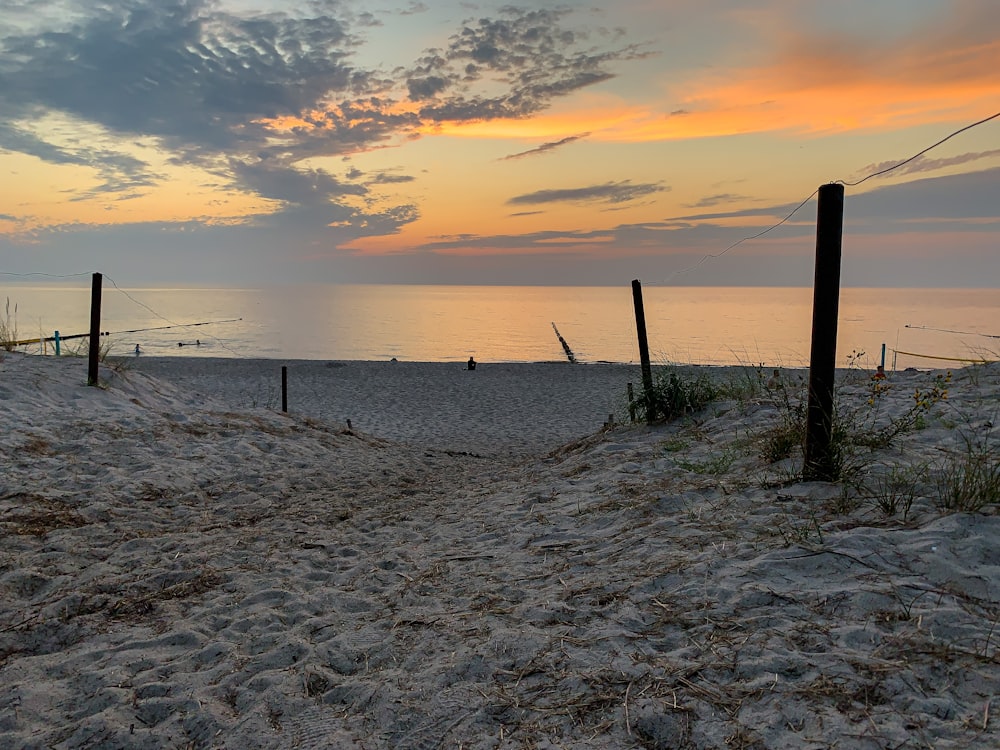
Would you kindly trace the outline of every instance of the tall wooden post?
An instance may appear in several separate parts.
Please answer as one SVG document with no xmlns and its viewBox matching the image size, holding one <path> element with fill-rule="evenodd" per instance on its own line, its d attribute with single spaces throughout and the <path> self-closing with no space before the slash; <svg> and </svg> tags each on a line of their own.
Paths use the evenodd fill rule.
<svg viewBox="0 0 1000 750">
<path fill-rule="evenodd" d="M 838 321 L 844 203 L 844 185 L 826 184 L 819 188 L 813 312 L 804 468 L 802 477 L 807 481 L 821 480 L 830 481 L 835 480 L 839 472 L 837 457 L 832 449 L 833 408 L 836 362 L 836 345 Z"/>
<path fill-rule="evenodd" d="M 288 410 L 287 405 L 287 366 L 282 366 L 281 371 L 281 386 L 282 412 L 287 413 Z"/>
<path fill-rule="evenodd" d="M 656 418 L 656 407 L 651 368 L 642 295 L 640 280 L 632 280 L 632 287 L 637 331 L 646 409 L 647 423 L 653 423 Z"/>
<path fill-rule="evenodd" d="M 101 302 L 102 294 L 102 273 L 94 273 L 92 279 L 92 290 L 88 361 L 88 385 L 94 386 L 98 384 L 100 344 Z"/>
</svg>

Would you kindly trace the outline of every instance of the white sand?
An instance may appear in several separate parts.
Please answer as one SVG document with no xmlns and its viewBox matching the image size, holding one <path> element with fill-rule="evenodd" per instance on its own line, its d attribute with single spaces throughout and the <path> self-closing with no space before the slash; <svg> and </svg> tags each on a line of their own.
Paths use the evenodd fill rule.
<svg viewBox="0 0 1000 750">
<path fill-rule="evenodd" d="M 1000 367 L 961 371 L 921 428 L 860 459 L 869 488 L 893 466 L 909 467 L 915 498 L 908 514 L 889 516 L 837 485 L 794 482 L 801 458 L 770 464 L 761 457 L 762 435 L 783 413 L 771 395 L 720 405 L 668 425 L 598 429 L 634 371 L 560 365 L 499 366 L 443 373 L 443 365 L 349 363 L 330 385 L 319 373 L 323 363 L 290 366 L 290 384 L 311 382 L 310 406 L 286 415 L 244 402 L 247 385 L 276 378 L 269 363 L 212 364 L 147 361 L 130 371 L 101 370 L 105 388 L 85 387 L 86 362 L 6 354 L 0 364 L 0 452 L 0 748 L 1000 748 L 1000 567 L 998 507 L 956 514 L 938 508 L 940 468 L 970 440 L 995 446 L 1000 436 Z M 879 409 L 899 416 L 935 374 L 901 373 Z M 864 378 L 841 387 L 845 407 L 866 416 Z M 548 454 L 533 450 L 589 435 Z"/>
<path fill-rule="evenodd" d="M 287 366 L 289 413 L 318 417 L 344 427 L 349 418 L 354 428 L 368 434 L 442 449 L 492 454 L 500 453 L 536 454 L 598 429 L 626 400 L 626 382 L 642 383 L 639 366 L 599 364 L 573 366 L 566 362 L 527 364 L 480 363 L 475 371 L 466 371 L 464 363 L 350 362 L 161 358 L 140 358 L 128 361 L 133 368 L 170 381 L 185 390 L 205 392 L 235 407 L 268 407 L 281 410 L 281 365 Z"/>
</svg>

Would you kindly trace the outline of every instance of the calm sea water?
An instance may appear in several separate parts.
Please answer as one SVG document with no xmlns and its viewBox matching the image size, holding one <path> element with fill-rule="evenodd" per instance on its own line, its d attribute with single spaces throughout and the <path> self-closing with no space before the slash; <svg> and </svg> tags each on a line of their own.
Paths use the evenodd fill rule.
<svg viewBox="0 0 1000 750">
<path fill-rule="evenodd" d="M 130 354 L 138 343 L 145 356 L 198 356 L 292 359 L 463 361 L 472 356 L 481 361 L 531 362 L 566 359 L 553 323 L 579 362 L 638 362 L 639 356 L 631 287 L 537 287 L 354 285 L 298 285 L 248 289 L 188 288 L 104 288 L 101 322 L 113 354 Z M 644 286 L 643 292 L 648 339 L 654 363 L 804 365 L 809 361 L 812 291 L 805 288 L 721 288 Z M 852 351 L 864 353 L 860 361 L 867 366 L 879 362 L 883 343 L 887 345 L 886 365 L 927 367 L 950 366 L 949 362 L 914 356 L 1000 358 L 1000 289 L 844 289 L 841 294 L 838 363 L 845 364 Z M 84 333 L 89 329 L 91 288 L 88 278 L 80 285 L 9 284 L 0 288 L 1 320 L 16 326 L 20 338 Z M 62 350 L 77 350 L 86 338 L 63 341 Z M 24 349 L 39 352 L 38 343 Z"/>
</svg>

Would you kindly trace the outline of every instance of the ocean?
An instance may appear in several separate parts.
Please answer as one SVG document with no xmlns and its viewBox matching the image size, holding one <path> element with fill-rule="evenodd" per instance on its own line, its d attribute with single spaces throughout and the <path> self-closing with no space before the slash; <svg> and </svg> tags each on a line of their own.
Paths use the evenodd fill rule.
<svg viewBox="0 0 1000 750">
<path fill-rule="evenodd" d="M 567 360 L 560 336 L 579 363 L 640 361 L 631 287 L 436 286 L 424 285 L 294 285 L 253 288 L 118 288 L 104 280 L 101 326 L 112 354 L 131 355 L 138 343 L 142 356 L 171 356 L 330 360 L 466 361 L 470 356 L 481 362 L 530 362 Z M 748 364 L 791 367 L 808 365 L 811 330 L 812 289 L 798 288 L 646 286 L 642 289 L 650 353 L 653 363 Z M 837 365 L 856 363 L 870 368 L 881 361 L 884 344 L 886 367 L 953 367 L 970 358 L 1000 359 L 1000 289 L 886 289 L 850 288 L 841 290 Z M 6 283 L 0 289 L 0 319 L 22 339 L 83 334 L 89 330 L 91 282 L 89 277 L 72 284 Z M 86 337 L 61 341 L 61 353 L 80 352 Z M 26 351 L 53 353 L 52 341 L 21 347 Z"/>
</svg>

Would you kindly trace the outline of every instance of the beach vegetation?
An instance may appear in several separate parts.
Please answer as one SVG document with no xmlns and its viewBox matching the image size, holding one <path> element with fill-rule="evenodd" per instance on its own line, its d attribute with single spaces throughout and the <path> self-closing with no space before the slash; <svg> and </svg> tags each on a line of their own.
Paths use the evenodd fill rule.
<svg viewBox="0 0 1000 750">
<path fill-rule="evenodd" d="M 743 365 L 732 370 L 727 370 L 729 376 L 720 387 L 725 397 L 745 405 L 759 399 L 766 394 L 768 379 L 765 375 L 764 367 L 760 365 L 752 366 Z"/>
<path fill-rule="evenodd" d="M 918 486 L 920 477 L 926 474 L 929 468 L 928 462 L 921 462 L 913 465 L 894 465 L 872 477 L 861 489 L 864 494 L 884 516 L 891 517 L 901 513 L 903 522 L 907 520 L 915 499 L 919 496 Z"/>
<path fill-rule="evenodd" d="M 682 437 L 678 436 L 672 436 L 660 444 L 663 449 L 667 452 L 678 452 L 683 451 L 690 447 L 690 442 Z"/>
<path fill-rule="evenodd" d="M 761 437 L 761 456 L 769 465 L 791 457 L 802 450 L 805 442 L 807 404 L 804 387 L 793 388 L 791 384 L 779 379 L 766 388 L 770 402 L 777 407 L 778 419 L 764 431 Z"/>
<path fill-rule="evenodd" d="M 939 507 L 945 510 L 960 512 L 978 512 L 988 505 L 1000 504 L 1000 455 L 987 436 L 982 439 L 965 438 L 965 449 L 962 454 L 948 458 L 940 465 L 937 474 L 937 500 Z"/>
<path fill-rule="evenodd" d="M 723 394 L 719 387 L 706 373 L 689 374 L 676 367 L 668 366 L 657 370 L 654 374 L 650 403 L 644 398 L 637 399 L 635 405 L 640 413 L 637 418 L 648 419 L 647 409 L 651 409 L 655 418 L 668 421 L 700 411 Z"/>
<path fill-rule="evenodd" d="M 90 341 L 89 337 L 84 337 L 79 339 L 78 343 L 74 346 L 64 346 L 64 348 L 62 356 L 89 358 L 90 346 Z M 112 341 L 105 339 L 99 343 L 98 352 L 98 360 L 109 365 L 120 362 L 111 358 L 112 350 Z M 121 359 L 121 369 L 125 369 L 124 359 Z"/>
<path fill-rule="evenodd" d="M 242 395 L 240 402 L 241 407 L 246 408 L 255 409 L 259 407 L 268 410 L 273 410 L 277 408 L 280 402 L 280 394 L 278 388 L 272 384 L 264 384 L 262 383 L 256 391 L 246 390 Z"/>
<path fill-rule="evenodd" d="M 720 451 L 703 461 L 677 459 L 675 462 L 678 467 L 695 474 L 716 476 L 724 474 L 729 471 L 732 465 L 737 457 L 737 453 L 733 451 Z"/>
<path fill-rule="evenodd" d="M 10 303 L 9 297 L 6 297 L 4 317 L 0 318 L 0 349 L 10 352 L 16 349 L 18 340 L 17 319 L 17 304 L 15 304 L 13 317 L 11 316 Z"/>
<path fill-rule="evenodd" d="M 953 375 L 949 372 L 937 374 L 928 386 L 915 388 L 910 405 L 900 413 L 899 408 L 890 409 L 890 397 L 894 397 L 894 384 L 881 379 L 860 381 L 849 373 L 834 395 L 834 411 L 830 439 L 830 452 L 835 480 L 852 481 L 868 467 L 870 452 L 887 448 L 903 435 L 926 428 L 928 416 L 934 406 L 948 398 L 948 389 Z M 801 393 L 787 387 L 771 389 L 772 401 L 778 408 L 778 419 L 761 434 L 761 455 L 766 462 L 773 463 L 792 457 L 802 451 L 805 443 L 808 405 L 804 387 Z"/>
<path fill-rule="evenodd" d="M 821 546 L 825 543 L 821 525 L 814 513 L 809 512 L 808 517 L 792 516 L 785 513 L 776 520 L 774 528 L 786 546 L 809 546 L 814 545 Z"/>
</svg>

